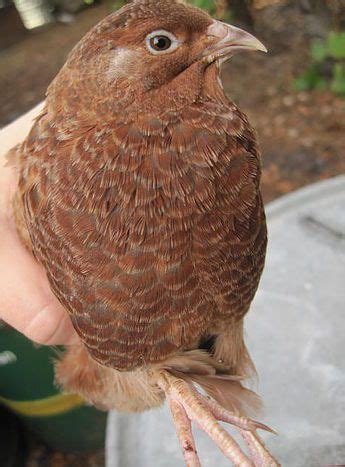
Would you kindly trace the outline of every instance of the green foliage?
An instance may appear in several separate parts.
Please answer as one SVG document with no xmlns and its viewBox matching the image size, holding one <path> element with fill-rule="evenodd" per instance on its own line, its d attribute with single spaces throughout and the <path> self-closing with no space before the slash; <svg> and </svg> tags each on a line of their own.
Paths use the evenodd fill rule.
<svg viewBox="0 0 345 467">
<path fill-rule="evenodd" d="M 318 41 L 314 42 L 311 46 L 311 63 L 305 72 L 295 80 L 295 88 L 300 91 L 318 90 L 328 88 L 335 94 L 345 97 L 345 31 L 343 32 L 330 32 L 326 42 Z"/>
<path fill-rule="evenodd" d="M 213 0 L 193 0 L 191 3 L 195 5 L 195 6 L 203 9 L 207 11 L 212 15 L 215 15 L 216 13 L 216 8 L 215 4 Z"/>
<path fill-rule="evenodd" d="M 114 11 L 119 9 L 121 8 L 127 3 L 126 0 L 115 0 L 114 4 L 113 2 L 112 8 Z"/>
<path fill-rule="evenodd" d="M 342 60 L 340 59 L 345 59 L 345 31 L 343 32 L 337 33 L 335 32 L 331 32 L 328 39 L 328 49 L 330 56 L 331 56 L 335 59 Z"/>
<path fill-rule="evenodd" d="M 316 62 L 320 62 L 324 61 L 327 57 L 328 53 L 326 45 L 322 42 L 321 41 L 317 41 L 311 44 L 311 53 L 312 59 Z"/>
<path fill-rule="evenodd" d="M 295 80 L 295 86 L 296 90 L 301 91 L 306 91 L 314 89 L 325 89 L 327 86 L 327 82 L 326 78 L 321 75 L 317 67 L 313 63 L 304 74 Z"/>
<path fill-rule="evenodd" d="M 331 83 L 331 90 L 335 93 L 337 94 L 345 97 L 345 68 L 344 63 L 336 63 L 334 67 L 334 74 L 333 79 Z"/>
<path fill-rule="evenodd" d="M 187 0 L 195 6 L 205 10 L 212 16 L 213 16 L 224 21 L 231 22 L 231 13 L 227 6 L 226 2 L 223 0 Z"/>
</svg>

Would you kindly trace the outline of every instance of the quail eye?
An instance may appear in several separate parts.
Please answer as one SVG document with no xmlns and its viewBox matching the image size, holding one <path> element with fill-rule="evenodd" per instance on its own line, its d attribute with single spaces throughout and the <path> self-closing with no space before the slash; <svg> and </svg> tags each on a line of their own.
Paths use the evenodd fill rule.
<svg viewBox="0 0 345 467">
<path fill-rule="evenodd" d="M 166 36 L 156 36 L 150 39 L 150 47 L 157 51 L 164 51 L 170 48 L 172 43 L 170 39 Z"/>
<path fill-rule="evenodd" d="M 151 32 L 146 38 L 146 45 L 150 53 L 156 55 L 166 53 L 170 53 L 174 51 L 182 42 L 177 39 L 173 34 L 167 31 L 163 30 L 159 30 Z"/>
</svg>

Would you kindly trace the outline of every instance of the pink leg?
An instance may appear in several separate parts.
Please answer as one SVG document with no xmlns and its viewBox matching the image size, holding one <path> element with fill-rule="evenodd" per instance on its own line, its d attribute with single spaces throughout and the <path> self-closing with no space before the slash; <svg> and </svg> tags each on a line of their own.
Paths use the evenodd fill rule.
<svg viewBox="0 0 345 467">
<path fill-rule="evenodd" d="M 255 467 L 274 467 L 279 465 L 272 455 L 270 453 L 266 447 L 263 442 L 255 432 L 240 430 L 240 432 L 247 445 L 254 463 Z"/>
<path fill-rule="evenodd" d="M 247 418 L 230 413 L 214 400 L 197 392 L 194 386 L 180 378 L 174 376 L 168 372 L 162 372 L 158 380 L 158 384 L 164 391 L 167 397 L 174 420 L 175 426 L 185 459 L 187 467 L 199 467 L 200 463 L 196 451 L 195 444 L 191 428 L 191 421 L 195 421 L 200 428 L 207 433 L 224 454 L 235 466 L 252 467 L 280 466 L 269 452 L 255 431 L 258 428 L 271 431 L 267 426 Z M 218 422 L 223 421 L 231 424 L 237 428 L 247 443 L 251 455 L 251 459 L 243 452 L 238 444 L 226 430 Z"/>
<path fill-rule="evenodd" d="M 201 465 L 197 453 L 191 427 L 191 422 L 183 406 L 178 402 L 172 398 L 169 397 L 168 400 L 170 408 L 173 418 L 179 440 L 183 453 L 187 467 L 201 467 Z"/>
</svg>

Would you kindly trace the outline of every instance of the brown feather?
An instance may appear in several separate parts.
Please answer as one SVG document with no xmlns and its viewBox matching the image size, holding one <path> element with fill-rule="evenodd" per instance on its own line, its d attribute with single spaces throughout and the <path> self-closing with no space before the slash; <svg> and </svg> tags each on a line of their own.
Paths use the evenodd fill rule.
<svg viewBox="0 0 345 467">
<path fill-rule="evenodd" d="M 65 387 L 79 390 L 91 400 L 104 398 L 106 407 L 123 405 L 134 410 L 159 403 L 162 397 L 149 381 L 150 369 L 168 368 L 182 373 L 220 400 L 224 389 L 229 392 L 226 404 L 234 407 L 242 383 L 213 375 L 224 361 L 226 374 L 245 375 L 251 363 L 243 342 L 242 322 L 257 288 L 264 263 L 267 238 L 264 210 L 259 187 L 261 164 L 254 131 L 238 108 L 226 98 L 219 81 L 219 66 L 198 59 L 210 40 L 206 32 L 212 20 L 206 13 L 179 2 L 138 0 L 105 19 L 85 36 L 72 52 L 64 66 L 48 89 L 46 105 L 26 139 L 17 150 L 20 179 L 15 206 L 18 229 L 26 226 L 34 254 L 46 270 L 53 292 L 69 313 L 76 329 L 87 349 L 70 350 L 57 367 L 57 378 Z M 143 44 L 145 36 L 158 28 L 166 28 L 182 39 L 183 45 L 175 53 L 162 55 L 159 60 L 149 54 Z M 196 351 L 201 341 L 211 335 L 216 336 L 215 346 L 208 356 Z M 152 399 L 145 402 L 135 383 L 153 392 Z M 99 373 L 103 387 L 92 389 L 93 381 Z M 131 402 L 125 402 L 125 390 L 134 397 Z M 115 384 L 119 399 L 110 393 Z M 120 54 L 122 67 L 115 67 Z M 251 394 L 243 389 L 244 398 Z"/>
<path fill-rule="evenodd" d="M 240 381 L 234 381 L 232 377 L 220 376 L 212 376 L 202 377 L 198 375 L 193 375 L 189 378 L 192 382 L 198 384 L 205 392 L 219 403 L 223 407 L 233 413 L 252 417 L 260 413 L 262 406 L 261 398 L 253 391 L 243 386 Z M 188 379 L 185 376 L 184 379 Z"/>
</svg>

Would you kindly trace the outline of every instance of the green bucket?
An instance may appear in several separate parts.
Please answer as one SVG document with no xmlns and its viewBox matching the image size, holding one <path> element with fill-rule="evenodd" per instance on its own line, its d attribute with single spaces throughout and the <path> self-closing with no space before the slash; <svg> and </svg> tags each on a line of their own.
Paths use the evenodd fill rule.
<svg viewBox="0 0 345 467">
<path fill-rule="evenodd" d="M 54 376 L 53 361 L 56 356 L 54 349 L 43 346 L 39 347 L 8 326 L 0 324 L 0 403 L 19 417 L 24 425 L 53 449 L 69 453 L 96 450 L 104 447 L 107 414 L 87 405 L 78 395 L 70 394 L 63 394 L 54 386 Z"/>
</svg>

